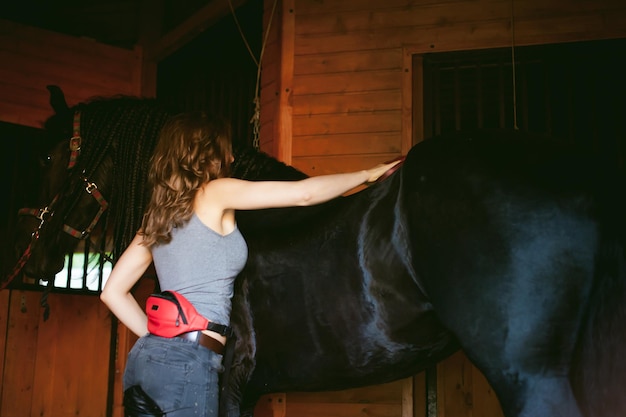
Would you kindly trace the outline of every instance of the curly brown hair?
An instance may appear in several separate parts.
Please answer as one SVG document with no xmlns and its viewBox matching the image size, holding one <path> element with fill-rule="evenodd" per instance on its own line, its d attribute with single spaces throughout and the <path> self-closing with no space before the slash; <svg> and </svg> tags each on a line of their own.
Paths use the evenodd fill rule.
<svg viewBox="0 0 626 417">
<path fill-rule="evenodd" d="M 168 120 L 161 131 L 158 142 L 152 157 L 147 179 L 152 187 L 152 194 L 142 221 L 141 233 L 143 237 L 143 244 L 150 246 L 171 241 L 171 228 L 182 226 L 192 217 L 194 198 L 198 190 L 206 183 L 215 179 L 229 176 L 233 152 L 232 151 L 231 128 L 223 119 L 209 115 L 204 112 L 190 112 L 177 115 Z"/>
</svg>

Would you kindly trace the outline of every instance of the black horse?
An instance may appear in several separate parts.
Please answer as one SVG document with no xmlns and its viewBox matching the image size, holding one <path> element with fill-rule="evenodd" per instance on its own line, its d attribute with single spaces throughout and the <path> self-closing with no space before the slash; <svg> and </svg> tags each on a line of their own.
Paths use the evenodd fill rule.
<svg viewBox="0 0 626 417">
<path fill-rule="evenodd" d="M 361 192 L 312 207 L 239 212 L 236 219 L 249 245 L 250 258 L 237 280 L 231 321 L 237 335 L 236 354 L 229 378 L 224 383 L 222 416 L 250 415 L 260 395 L 273 392 L 334 390 L 382 383 L 411 376 L 462 348 L 491 384 L 507 417 L 616 417 L 626 415 L 626 397 L 621 392 L 626 382 L 626 325 L 626 229 L 623 176 L 604 170 L 590 158 L 549 140 L 512 131 L 483 131 L 425 140 L 410 151 L 402 167 L 389 178 Z M 67 170 L 68 152 L 48 179 L 61 178 L 47 195 L 55 214 L 33 224 L 41 228 L 24 271 L 30 276 L 49 277 L 61 269 L 63 254 L 76 240 L 60 230 L 64 223 L 85 232 L 103 206 L 82 190 L 84 183 L 95 182 L 108 200 L 118 252 L 134 234 L 145 203 L 145 189 L 134 190 L 135 200 L 129 203 L 123 183 L 129 183 L 129 174 L 116 174 L 119 158 L 142 157 L 133 166 L 140 170 L 151 150 L 154 138 L 132 137 L 141 144 L 119 156 L 123 135 L 95 122 L 104 112 L 124 108 L 106 119 L 116 126 L 143 125 L 152 132 L 159 129 L 166 113 L 155 122 L 145 119 L 124 120 L 135 106 L 147 106 L 144 100 L 119 99 L 80 106 L 83 148 L 74 168 Z M 299 179 L 303 174 L 252 149 L 236 155 L 235 175 L 250 179 Z M 74 109 L 56 112 L 69 127 Z M 31 231 L 17 245 L 23 252 Z M 142 182 L 144 172 L 133 174 Z"/>
</svg>

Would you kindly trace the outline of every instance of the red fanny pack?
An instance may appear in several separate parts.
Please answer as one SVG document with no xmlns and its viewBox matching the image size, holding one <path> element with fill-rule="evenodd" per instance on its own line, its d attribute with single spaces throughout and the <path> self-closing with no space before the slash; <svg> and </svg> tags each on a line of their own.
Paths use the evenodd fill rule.
<svg viewBox="0 0 626 417">
<path fill-rule="evenodd" d="M 223 325 L 211 322 L 199 314 L 193 305 L 182 295 L 174 291 L 165 291 L 160 293 L 150 295 L 147 300 L 146 305 L 146 311 L 148 318 L 148 331 L 152 334 L 163 337 L 174 337 L 183 333 L 200 330 L 209 330 L 214 331 L 224 336 L 232 336 L 232 330 L 230 326 Z"/>
</svg>

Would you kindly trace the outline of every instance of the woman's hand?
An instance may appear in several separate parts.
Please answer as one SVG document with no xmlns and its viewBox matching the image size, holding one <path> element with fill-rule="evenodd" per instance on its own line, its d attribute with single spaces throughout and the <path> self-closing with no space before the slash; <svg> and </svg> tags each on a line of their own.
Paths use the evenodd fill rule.
<svg viewBox="0 0 626 417">
<path fill-rule="evenodd" d="M 376 182 L 379 178 L 392 169 L 404 161 L 404 157 L 399 157 L 389 162 L 381 164 L 367 170 L 369 177 L 366 183 L 371 183 Z"/>
</svg>

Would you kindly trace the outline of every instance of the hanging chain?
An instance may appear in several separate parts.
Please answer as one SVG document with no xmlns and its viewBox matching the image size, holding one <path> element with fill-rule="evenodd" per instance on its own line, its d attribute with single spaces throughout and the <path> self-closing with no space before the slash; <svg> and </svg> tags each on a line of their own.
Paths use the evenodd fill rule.
<svg viewBox="0 0 626 417">
<path fill-rule="evenodd" d="M 255 149 L 260 149 L 260 89 L 261 67 L 262 59 L 267 42 L 273 18 L 276 8 L 278 0 L 275 0 L 271 12 L 262 45 L 259 58 L 257 61 L 242 30 L 233 7 L 231 0 L 228 0 L 229 5 L 236 25 L 249 53 L 257 68 L 257 74 L 255 90 L 255 95 L 253 100 L 254 106 L 254 113 L 250 121 L 253 126 L 253 145 Z"/>
<path fill-rule="evenodd" d="M 253 147 L 258 150 L 260 147 L 260 102 L 258 94 L 257 94 L 254 99 L 255 110 L 250 122 L 253 126 Z"/>
</svg>

